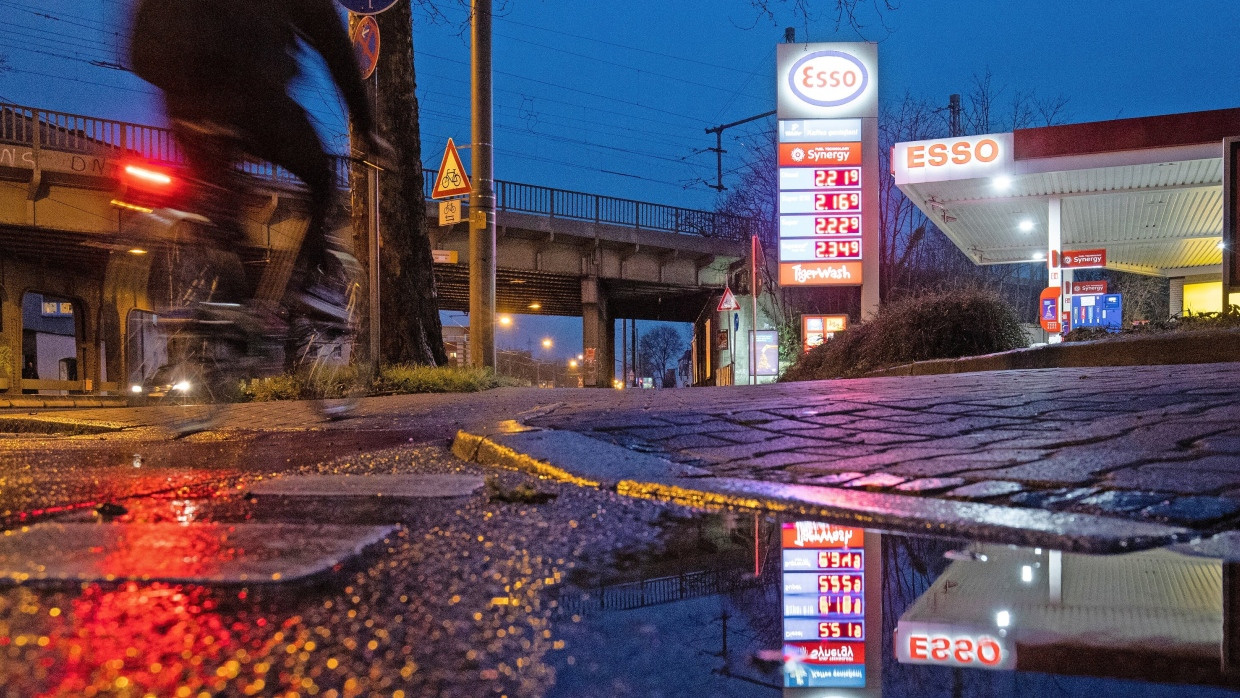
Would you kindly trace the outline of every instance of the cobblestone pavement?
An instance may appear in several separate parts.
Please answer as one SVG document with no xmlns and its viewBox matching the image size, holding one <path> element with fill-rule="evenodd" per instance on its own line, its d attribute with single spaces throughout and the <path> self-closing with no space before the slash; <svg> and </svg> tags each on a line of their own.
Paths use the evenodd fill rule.
<svg viewBox="0 0 1240 698">
<path fill-rule="evenodd" d="M 1218 531 L 1240 522 L 1240 363 L 1033 370 L 679 390 L 562 390 L 506 389 L 477 394 L 395 396 L 365 400 L 358 418 L 322 425 L 303 404 L 269 403 L 234 406 L 221 432 L 190 437 L 208 443 L 258 437 L 256 432 L 287 433 L 309 450 L 334 442 L 330 435 L 347 431 L 353 439 L 390 441 L 394 434 L 418 442 L 450 440 L 457 429 L 509 419 L 540 427 L 574 431 L 634 450 L 705 468 L 716 476 L 812 485 L 1124 517 Z M 176 418 L 165 409 L 131 408 L 19 413 L 22 418 L 113 425 L 116 433 L 67 437 L 0 439 L 0 463 L 23 463 L 23 477 L 40 478 L 28 454 L 88 462 L 97 454 L 133 453 L 122 443 L 167 441 L 159 426 Z M 23 500 L 13 512 L 33 506 Z M 307 430 L 320 436 L 296 437 Z"/>
<path fill-rule="evenodd" d="M 527 420 L 531 425 L 574 430 L 639 451 L 702 467 L 719 476 L 847 488 L 1117 516 L 1218 530 L 1240 520 L 1240 363 L 1009 371 L 905 378 L 887 378 L 674 391 L 635 391 L 606 405 L 565 402 L 548 414 Z"/>
</svg>

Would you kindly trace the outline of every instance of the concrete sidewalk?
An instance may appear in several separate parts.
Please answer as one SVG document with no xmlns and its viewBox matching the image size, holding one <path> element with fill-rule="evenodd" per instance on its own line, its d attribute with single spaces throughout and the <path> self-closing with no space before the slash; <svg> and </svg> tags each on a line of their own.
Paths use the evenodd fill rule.
<svg viewBox="0 0 1240 698">
<path fill-rule="evenodd" d="M 480 394 L 399 396 L 366 400 L 357 419 L 319 425 L 303 404 L 285 403 L 238 405 L 216 438 L 247 431 L 407 431 L 435 441 L 458 435 L 458 453 L 470 459 L 532 468 L 546 475 L 624 489 L 632 494 L 722 504 L 748 504 L 851 517 L 859 522 L 1028 542 L 1062 540 L 1079 550 L 1112 551 L 1226 530 L 1240 519 L 1240 363 L 1009 371 L 668 391 L 620 391 L 505 389 Z M 113 439 L 158 428 L 167 411 L 132 409 L 41 412 L 20 418 L 114 426 L 122 431 L 96 438 Z M 515 433 L 528 428 L 541 429 L 536 435 Z"/>
</svg>

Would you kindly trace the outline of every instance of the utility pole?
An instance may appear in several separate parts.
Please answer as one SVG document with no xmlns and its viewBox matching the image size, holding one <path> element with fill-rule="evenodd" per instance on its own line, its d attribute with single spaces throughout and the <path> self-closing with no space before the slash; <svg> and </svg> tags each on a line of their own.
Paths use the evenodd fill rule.
<svg viewBox="0 0 1240 698">
<path fill-rule="evenodd" d="M 627 388 L 628 382 L 628 368 L 629 364 L 628 345 L 628 319 L 622 318 L 621 338 L 622 342 L 621 350 L 622 358 L 622 368 L 621 381 Z"/>
<path fill-rule="evenodd" d="M 492 0 L 472 0 L 471 45 L 472 164 L 473 178 L 470 200 L 470 334 L 472 363 L 479 367 L 494 367 L 496 359 L 494 325 L 496 286 L 496 243 L 493 153 L 492 62 Z"/>
</svg>

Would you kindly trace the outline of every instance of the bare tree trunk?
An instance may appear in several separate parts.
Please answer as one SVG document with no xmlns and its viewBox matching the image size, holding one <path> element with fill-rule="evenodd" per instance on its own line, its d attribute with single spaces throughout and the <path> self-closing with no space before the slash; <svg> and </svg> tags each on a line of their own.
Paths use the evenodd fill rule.
<svg viewBox="0 0 1240 698">
<path fill-rule="evenodd" d="M 398 159 L 396 170 L 379 174 L 380 226 L 381 360 L 387 363 L 447 364 L 433 276 L 433 267 L 425 210 L 413 49 L 411 3 L 400 2 L 376 17 L 380 30 L 381 43 L 375 116 L 380 135 L 393 145 Z M 354 206 L 354 235 L 364 240 L 365 216 L 359 217 Z"/>
</svg>

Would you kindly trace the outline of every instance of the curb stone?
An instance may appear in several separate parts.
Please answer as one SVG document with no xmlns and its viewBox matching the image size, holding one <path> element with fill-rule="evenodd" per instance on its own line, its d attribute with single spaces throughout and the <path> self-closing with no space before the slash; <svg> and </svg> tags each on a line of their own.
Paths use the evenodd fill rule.
<svg viewBox="0 0 1240 698">
<path fill-rule="evenodd" d="M 846 520 L 855 525 L 939 536 L 977 538 L 995 542 L 1097 554 L 1129 552 L 1197 539 L 1201 534 L 1182 527 L 1094 515 L 1059 512 L 830 487 L 788 484 L 700 475 L 703 471 L 567 431 L 543 430 L 511 433 L 511 429 L 460 429 L 451 445 L 453 454 L 465 461 L 517 470 L 582 486 L 612 489 L 625 496 L 661 500 L 694 507 L 734 507 Z M 619 463 L 618 469 L 609 474 L 606 467 Z"/>
</svg>

